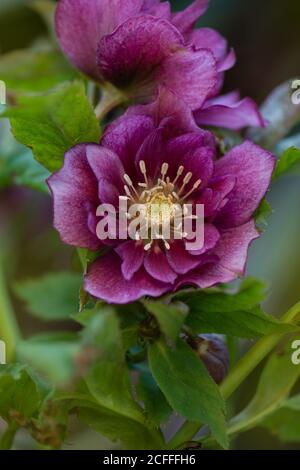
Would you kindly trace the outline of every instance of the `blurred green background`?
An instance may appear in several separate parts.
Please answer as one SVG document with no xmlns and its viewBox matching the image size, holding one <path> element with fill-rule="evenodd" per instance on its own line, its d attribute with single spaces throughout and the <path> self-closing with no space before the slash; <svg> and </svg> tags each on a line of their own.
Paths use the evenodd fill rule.
<svg viewBox="0 0 300 470">
<path fill-rule="evenodd" d="M 237 55 L 237 66 L 226 75 L 225 90 L 239 89 L 243 95 L 249 95 L 260 103 L 275 86 L 288 79 L 300 76 L 300 0 L 243 0 L 211 0 L 211 7 L 199 24 L 215 27 L 227 37 L 230 45 L 235 48 Z M 49 196 L 10 184 L 10 179 L 3 181 L 4 161 L 0 156 L 0 212 L 0 257 L 5 260 L 4 266 L 14 305 L 24 336 L 43 329 L 45 325 L 30 317 L 13 294 L 13 285 L 17 280 L 34 277 L 46 272 L 69 268 L 73 261 L 73 250 L 62 244 L 52 226 L 51 202 Z M 274 185 L 268 197 L 274 211 L 265 234 L 252 246 L 247 273 L 266 279 L 269 285 L 269 296 L 266 308 L 268 312 L 279 315 L 300 298 L 300 218 L 299 213 L 300 191 L 300 175 L 292 174 L 285 177 Z M 28 47 L 48 35 L 46 24 L 38 13 L 28 6 L 33 2 L 22 0 L 0 0 L 0 54 Z M 239 437 L 236 448 L 249 449 L 283 448 L 281 444 L 264 431 L 256 430 Z M 99 448 L 99 438 L 86 433 L 74 438 L 67 447 Z M 238 408 L 247 402 L 255 386 L 256 377 L 252 376 L 239 393 Z M 191 2 L 173 0 L 174 8 L 182 8 Z M 30 446 L 27 441 L 22 445 Z"/>
</svg>

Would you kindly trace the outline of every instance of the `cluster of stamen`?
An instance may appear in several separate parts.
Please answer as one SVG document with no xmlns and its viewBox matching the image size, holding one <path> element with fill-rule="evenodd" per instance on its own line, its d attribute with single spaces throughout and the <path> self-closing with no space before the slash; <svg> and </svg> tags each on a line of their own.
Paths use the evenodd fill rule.
<svg viewBox="0 0 300 470">
<path fill-rule="evenodd" d="M 186 234 L 182 233 L 182 222 L 178 224 L 177 214 L 180 212 L 185 218 L 196 219 L 197 215 L 187 215 L 183 204 L 191 195 L 195 191 L 201 186 L 201 179 L 197 180 L 188 192 L 186 187 L 194 177 L 191 171 L 184 174 L 185 170 L 184 166 L 179 166 L 176 176 L 172 181 L 168 175 L 169 163 L 163 163 L 161 167 L 160 175 L 154 184 L 148 177 L 145 161 L 141 160 L 138 164 L 145 181 L 138 183 L 138 188 L 136 188 L 128 174 L 124 174 L 124 188 L 126 197 L 131 204 L 143 204 L 145 207 L 145 218 L 144 222 L 145 226 L 154 228 L 154 237 L 152 232 L 143 248 L 147 251 L 152 247 L 154 240 L 161 240 L 166 249 L 170 249 L 170 245 L 168 241 L 162 233 L 162 228 L 167 222 L 171 230 L 170 234 L 171 238 L 180 231 L 183 239 Z M 138 232 L 135 239 L 141 239 Z M 145 227 L 141 226 L 140 231 Z"/>
</svg>

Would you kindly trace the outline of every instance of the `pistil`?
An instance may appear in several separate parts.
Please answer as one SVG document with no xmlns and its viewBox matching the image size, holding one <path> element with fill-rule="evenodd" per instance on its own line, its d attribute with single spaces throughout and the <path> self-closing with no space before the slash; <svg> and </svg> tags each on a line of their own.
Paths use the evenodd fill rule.
<svg viewBox="0 0 300 470">
<path fill-rule="evenodd" d="M 169 164 L 165 162 L 161 165 L 160 175 L 157 179 L 156 184 L 148 178 L 145 160 L 139 161 L 139 167 L 144 179 L 142 182 L 138 182 L 138 187 L 142 189 L 139 193 L 128 174 L 124 174 L 124 188 L 127 198 L 134 204 L 145 204 L 145 222 L 140 226 L 140 230 L 136 235 L 136 240 L 140 240 L 142 231 L 150 229 L 154 231 L 149 236 L 147 243 L 143 246 L 145 251 L 149 251 L 152 247 L 155 240 L 159 240 L 163 242 L 165 249 L 170 249 L 169 241 L 160 233 L 162 228 L 166 226 L 170 227 L 170 237 L 174 238 L 177 234 L 184 238 L 188 235 L 182 232 L 182 223 L 175 226 L 177 219 L 178 211 L 181 215 L 183 210 L 183 219 L 197 219 L 197 216 L 187 214 L 186 208 L 182 207 L 182 203 L 188 199 L 201 185 L 201 178 L 195 182 L 190 190 L 186 192 L 186 187 L 190 182 L 194 174 L 189 171 L 183 178 L 180 186 L 178 184 L 185 170 L 184 166 L 179 166 L 177 173 L 173 181 L 168 177 Z"/>
</svg>

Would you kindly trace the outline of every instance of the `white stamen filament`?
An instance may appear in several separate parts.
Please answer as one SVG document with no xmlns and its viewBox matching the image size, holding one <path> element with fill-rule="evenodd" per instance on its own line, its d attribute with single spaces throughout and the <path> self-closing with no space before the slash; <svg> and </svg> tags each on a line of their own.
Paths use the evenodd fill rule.
<svg viewBox="0 0 300 470">
<path fill-rule="evenodd" d="M 181 202 L 187 199 L 194 191 L 198 189 L 201 184 L 201 179 L 197 180 L 196 182 L 191 189 L 187 194 L 186 193 L 182 199 L 181 197 Z"/>
<path fill-rule="evenodd" d="M 183 238 L 187 237 L 187 233 L 182 233 L 182 223 L 174 225 L 179 214 L 181 218 L 183 209 L 183 219 L 188 219 L 197 220 L 197 216 L 190 215 L 188 209 L 181 203 L 185 200 L 195 191 L 201 186 L 201 180 L 199 179 L 194 183 L 192 188 L 184 195 L 185 186 L 191 181 L 193 176 L 192 172 L 187 172 L 182 181 L 180 188 L 176 190 L 176 184 L 183 174 L 185 169 L 182 165 L 178 168 L 176 176 L 172 182 L 167 174 L 169 170 L 169 164 L 164 162 L 161 167 L 161 176 L 157 178 L 156 186 L 150 187 L 150 183 L 147 176 L 147 170 L 145 160 L 140 160 L 139 165 L 140 170 L 144 178 L 144 182 L 138 182 L 137 187 L 142 189 L 138 192 L 128 174 L 124 174 L 124 179 L 125 183 L 124 188 L 126 195 L 122 197 L 134 203 L 146 204 L 145 221 L 141 223 L 138 231 L 134 237 L 138 242 L 141 238 L 143 229 L 147 235 L 150 226 L 152 230 L 150 241 L 144 245 L 144 250 L 149 251 L 153 245 L 155 239 L 163 243 L 166 250 L 170 250 L 170 243 L 159 233 L 167 218 L 171 224 L 171 228 L 172 237 L 179 233 Z M 151 206 L 154 205 L 159 209 L 152 212 Z M 169 207 L 169 212 L 165 212 L 165 206 Z M 127 216 L 128 220 L 132 218 L 128 212 Z"/>
<path fill-rule="evenodd" d="M 164 180 L 169 168 L 169 164 L 167 163 L 163 163 L 161 169 L 162 181 L 164 181 Z"/>
<path fill-rule="evenodd" d="M 146 186 L 147 188 L 148 184 L 147 173 L 145 161 L 143 160 L 142 159 L 139 163 L 140 169 L 142 174 L 143 174 Z"/>
<path fill-rule="evenodd" d="M 175 184 L 181 175 L 183 174 L 184 168 L 183 166 L 180 166 L 178 169 L 176 177 L 173 182 L 174 186 Z"/>
</svg>

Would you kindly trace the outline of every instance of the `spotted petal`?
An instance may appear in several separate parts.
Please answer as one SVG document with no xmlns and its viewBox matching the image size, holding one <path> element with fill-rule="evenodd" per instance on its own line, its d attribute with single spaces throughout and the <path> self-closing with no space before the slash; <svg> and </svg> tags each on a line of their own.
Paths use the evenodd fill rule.
<svg viewBox="0 0 300 470">
<path fill-rule="evenodd" d="M 86 274 L 84 285 L 87 292 L 96 297 L 104 300 L 110 303 L 125 304 L 136 300 L 143 296 L 148 295 L 153 297 L 157 297 L 170 290 L 171 285 L 156 280 L 148 274 L 142 267 L 129 281 L 124 278 L 121 267 L 121 258 L 112 251 L 97 260 L 92 264 L 87 275 Z"/>
<path fill-rule="evenodd" d="M 224 228 L 229 228 L 243 224 L 249 220 L 259 205 L 269 186 L 275 163 L 275 159 L 272 154 L 266 151 L 249 141 L 247 141 L 242 144 L 233 148 L 227 155 L 216 162 L 216 166 L 215 177 L 233 175 L 236 179 L 236 184 L 229 196 L 229 201 L 222 210 L 217 218 L 217 223 Z"/>
<path fill-rule="evenodd" d="M 54 225 L 64 242 L 76 246 L 95 250 L 99 248 L 101 244 L 97 237 L 89 228 L 89 213 L 96 213 L 98 203 L 97 180 L 88 163 L 86 155 L 86 144 L 80 144 L 67 152 L 65 156 L 65 160 L 63 168 L 51 176 L 48 180 L 48 184 L 52 193 L 54 208 Z"/>
</svg>

